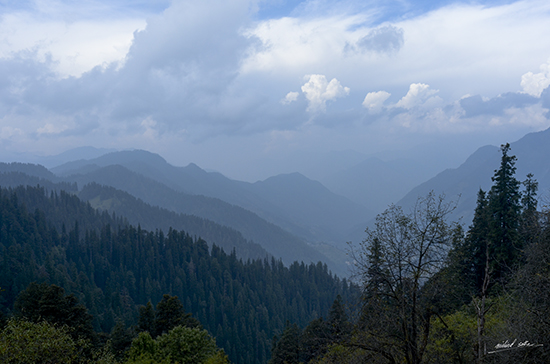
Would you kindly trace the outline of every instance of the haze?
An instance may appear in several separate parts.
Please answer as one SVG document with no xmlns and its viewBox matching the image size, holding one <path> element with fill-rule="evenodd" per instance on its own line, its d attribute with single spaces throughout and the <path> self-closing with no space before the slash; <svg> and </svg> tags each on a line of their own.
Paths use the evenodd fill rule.
<svg viewBox="0 0 550 364">
<path fill-rule="evenodd" d="M 143 149 L 159 154 L 172 164 L 180 167 L 192 162 L 237 180 L 254 181 L 277 174 L 297 171 L 316 179 L 374 154 L 386 160 L 401 157 L 423 160 L 431 165 L 430 173 L 458 165 L 480 146 L 515 141 L 525 134 L 549 128 L 550 91 L 550 3 L 545 0 L 503 1 L 261 1 L 245 0 L 163 1 L 0 1 L 0 159 L 4 161 L 32 161 L 82 146 L 119 150 Z"/>
</svg>

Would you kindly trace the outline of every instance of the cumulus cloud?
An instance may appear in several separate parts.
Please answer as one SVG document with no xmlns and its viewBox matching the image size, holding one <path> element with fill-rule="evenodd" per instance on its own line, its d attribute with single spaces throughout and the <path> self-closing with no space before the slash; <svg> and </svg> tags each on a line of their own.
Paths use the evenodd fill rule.
<svg viewBox="0 0 550 364">
<path fill-rule="evenodd" d="M 307 111 L 312 113 L 319 112 L 326 112 L 326 105 L 327 101 L 331 101 L 349 94 L 350 89 L 341 85 L 339 81 L 335 78 L 328 82 L 325 75 L 314 74 L 305 76 L 308 81 L 300 88 L 308 101 L 308 106 Z"/>
<path fill-rule="evenodd" d="M 297 92 L 289 92 L 285 97 L 285 98 L 281 100 L 281 103 L 284 105 L 290 104 L 298 99 L 299 93 Z"/>
<path fill-rule="evenodd" d="M 524 92 L 528 94 L 536 97 L 540 97 L 544 89 L 550 86 L 550 58 L 546 63 L 541 65 L 540 68 L 541 72 L 535 74 L 531 72 L 529 72 L 523 75 L 521 81 L 521 85 Z"/>
<path fill-rule="evenodd" d="M 439 90 L 430 89 L 429 85 L 421 83 L 414 83 L 410 85 L 409 90 L 405 96 L 397 102 L 395 106 L 407 109 L 410 109 L 414 107 L 421 106 L 426 104 L 437 100 L 433 95 L 439 92 Z"/>
<path fill-rule="evenodd" d="M 373 113 L 377 113 L 381 111 L 384 103 L 391 95 L 391 94 L 385 91 L 380 91 L 376 92 L 371 92 L 367 94 L 362 104 L 366 108 Z"/>
</svg>

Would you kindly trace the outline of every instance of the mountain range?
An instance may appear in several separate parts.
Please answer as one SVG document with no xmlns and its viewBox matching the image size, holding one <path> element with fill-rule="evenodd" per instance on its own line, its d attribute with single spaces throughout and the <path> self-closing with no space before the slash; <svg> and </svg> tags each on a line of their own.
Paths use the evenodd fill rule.
<svg viewBox="0 0 550 364">
<path fill-rule="evenodd" d="M 431 172 L 424 161 L 402 158 L 387 160 L 372 156 L 360 161 L 360 154 L 351 154 L 354 158 L 339 171 L 328 174 L 318 182 L 298 173 L 281 174 L 254 183 L 232 180 L 219 173 L 206 171 L 192 163 L 184 167 L 173 166 L 159 155 L 142 150 L 112 152 L 108 150 L 79 149 L 74 158 L 85 155 L 89 158 L 71 160 L 49 169 L 37 164 L 7 163 L 0 164 L 0 185 L 13 186 L 20 184 L 39 184 L 51 190 L 65 189 L 77 194 L 94 207 L 125 217 L 133 224 L 140 224 L 149 229 L 167 229 L 171 226 L 198 235 L 229 250 L 236 249 L 239 256 L 245 259 L 269 255 L 282 259 L 286 265 L 298 259 L 308 262 L 324 261 L 337 275 L 348 275 L 348 258 L 345 253 L 347 241 L 358 242 L 364 237 L 364 228 L 373 222 L 375 215 L 393 202 L 407 209 L 411 208 L 419 197 L 433 191 L 457 202 L 454 218 L 461 218 L 465 226 L 470 224 L 479 188 L 488 190 L 492 184 L 491 177 L 499 165 L 500 153 L 498 146 L 483 146 L 466 159 L 459 167 L 442 171 L 431 178 L 425 177 Z M 528 173 L 533 173 L 539 184 L 539 196 L 545 197 L 550 189 L 550 129 L 529 134 L 511 144 L 511 154 L 517 157 L 517 179 L 523 181 Z M 50 160 L 66 161 L 70 153 L 66 153 Z M 335 159 L 327 162 L 334 167 Z"/>
</svg>

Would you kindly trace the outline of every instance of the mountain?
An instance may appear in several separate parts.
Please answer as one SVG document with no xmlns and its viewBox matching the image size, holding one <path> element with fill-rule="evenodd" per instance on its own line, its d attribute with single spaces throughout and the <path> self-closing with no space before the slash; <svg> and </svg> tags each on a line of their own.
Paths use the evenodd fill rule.
<svg viewBox="0 0 550 364">
<path fill-rule="evenodd" d="M 164 232 L 146 230 L 113 218 L 106 212 L 100 213 L 71 193 L 46 194 L 42 187 L 20 187 L 13 189 L 0 188 L 0 232 L 0 281 L 2 285 L 0 316 L 5 325 L 5 314 L 19 311 L 26 319 L 51 321 L 54 316 L 72 316 L 72 322 L 90 318 L 94 330 L 103 338 L 92 343 L 101 347 L 108 341 L 115 342 L 119 338 L 114 327 L 122 325 L 124 340 L 128 345 L 137 334 L 139 309 L 148 302 L 157 303 L 167 295 L 175 305 L 171 309 L 172 316 L 189 313 L 212 335 L 234 363 L 265 363 L 269 360 L 272 337 L 284 330 L 286 322 L 295 322 L 301 326 L 328 313 L 335 298 L 349 303 L 359 295 L 358 287 L 332 275 L 324 264 L 293 263 L 288 268 L 275 259 L 242 260 L 236 256 L 185 232 L 172 229 Z M 91 362 L 91 351 L 82 350 L 77 353 L 82 361 Z M 64 310 L 64 292 L 71 295 L 67 301 L 72 309 Z M 121 355 L 127 345 L 123 344 L 115 348 Z M 25 306 L 15 307 L 16 300 Z"/>
<path fill-rule="evenodd" d="M 376 157 L 370 157 L 359 163 L 322 178 L 321 182 L 332 191 L 364 206 L 375 212 L 381 212 L 391 203 L 395 203 L 414 187 L 425 180 L 428 173 L 424 165 L 411 159 L 397 159 L 386 161 Z"/>
<path fill-rule="evenodd" d="M 352 203 L 346 198 L 331 192 L 319 182 L 311 180 L 299 173 L 278 175 L 255 183 L 248 187 L 253 193 L 261 197 L 280 211 L 281 215 L 276 221 L 287 230 L 300 236 L 311 236 L 316 237 L 318 241 L 328 241 L 343 249 L 345 241 L 341 238 L 351 229 L 367 217 L 373 216 L 373 213 L 358 204 Z M 292 221 L 293 225 L 307 227 L 309 231 L 301 234 L 291 225 L 285 224 L 286 221 Z"/>
<path fill-rule="evenodd" d="M 449 199 L 458 200 L 457 208 L 454 214 L 455 218 L 462 217 L 464 223 L 469 226 L 472 220 L 478 192 L 480 188 L 488 192 L 492 185 L 491 179 L 495 170 L 499 168 L 501 155 L 500 149 L 495 146 L 485 146 L 480 148 L 474 153 L 458 168 L 445 170 L 436 176 L 413 189 L 397 203 L 407 209 L 412 207 L 419 196 L 424 196 L 432 190 L 438 193 L 444 193 Z M 516 180 L 525 181 L 527 173 L 532 173 L 539 184 L 539 199 L 547 199 L 550 191 L 550 141 L 550 128 L 540 132 L 531 133 L 512 143 L 509 155 L 515 155 L 517 159 L 516 164 Z"/>
<path fill-rule="evenodd" d="M 123 191 L 111 187 L 100 185 L 96 183 L 86 184 L 77 194 L 80 199 L 89 202 L 91 206 L 101 211 L 105 211 L 124 217 L 131 224 L 147 230 L 154 231 L 159 229 L 166 232 L 171 229 L 182 230 L 191 236 L 199 237 L 211 244 L 215 244 L 229 253 L 235 250 L 237 257 L 244 259 L 264 259 L 270 255 L 258 244 L 244 238 L 241 233 L 234 229 L 197 216 L 177 213 L 156 206 L 152 206 Z"/>
<path fill-rule="evenodd" d="M 345 242 L 344 237 L 349 229 L 375 215 L 367 208 L 334 193 L 317 182 L 296 173 L 277 176 L 264 181 L 251 183 L 232 180 L 217 172 L 207 172 L 194 164 L 183 167 L 176 167 L 171 165 L 158 155 L 141 150 L 108 153 L 96 159 L 71 162 L 51 169 L 56 175 L 61 176 L 90 173 L 102 167 L 117 165 L 123 166 L 129 170 L 161 183 L 179 192 L 216 198 L 251 211 L 270 222 L 283 227 L 288 231 L 311 242 L 325 242 L 342 247 Z"/>
<path fill-rule="evenodd" d="M 250 240 L 262 246 L 267 252 L 289 264 L 295 261 L 314 262 L 321 261 L 326 262 L 331 270 L 340 275 L 347 275 L 347 269 L 345 265 L 345 257 L 327 257 L 301 239 L 284 230 L 280 227 L 267 221 L 250 211 L 238 206 L 233 205 L 219 199 L 200 195 L 193 195 L 176 191 L 159 182 L 132 171 L 120 165 L 110 165 L 105 167 L 100 167 L 88 173 L 72 175 L 65 177 L 65 181 L 76 182 L 80 187 L 93 182 L 99 184 L 113 187 L 126 192 L 150 205 L 160 207 L 178 213 L 196 216 L 239 231 L 245 239 Z"/>
</svg>

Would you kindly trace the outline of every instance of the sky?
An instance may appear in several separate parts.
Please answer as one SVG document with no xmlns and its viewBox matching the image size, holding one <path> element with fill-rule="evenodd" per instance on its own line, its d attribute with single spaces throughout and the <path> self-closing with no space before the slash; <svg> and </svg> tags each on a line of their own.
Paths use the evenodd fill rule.
<svg viewBox="0 0 550 364">
<path fill-rule="evenodd" d="M 321 0 L 173 0 L 84 0 L 76 2 L 65 0 L 0 0 L 0 161 L 14 161 L 34 155 L 47 156 L 84 146 L 114 149 L 143 149 L 158 153 L 174 165 L 198 164 L 202 168 L 220 171 L 231 178 L 252 181 L 298 170 L 317 178 L 311 166 L 320 164 L 332 152 L 385 156 L 414 156 L 413 150 L 427 149 L 442 166 L 455 167 L 481 145 L 513 142 L 525 134 L 550 128 L 550 3 L 546 0 L 499 1 Z"/>
</svg>

